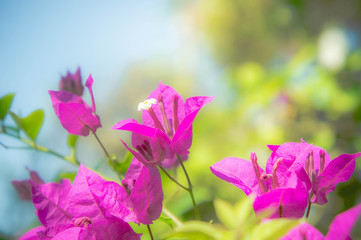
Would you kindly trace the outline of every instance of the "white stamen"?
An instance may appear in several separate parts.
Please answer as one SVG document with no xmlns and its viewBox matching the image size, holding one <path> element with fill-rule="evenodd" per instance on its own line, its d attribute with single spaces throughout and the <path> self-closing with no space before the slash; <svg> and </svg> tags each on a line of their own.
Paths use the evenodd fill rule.
<svg viewBox="0 0 361 240">
<path fill-rule="evenodd" d="M 138 111 L 146 110 L 150 110 L 149 109 L 152 105 L 157 103 L 157 100 L 153 98 L 149 98 L 151 99 L 147 99 L 143 102 L 139 103 L 138 107 Z"/>
</svg>

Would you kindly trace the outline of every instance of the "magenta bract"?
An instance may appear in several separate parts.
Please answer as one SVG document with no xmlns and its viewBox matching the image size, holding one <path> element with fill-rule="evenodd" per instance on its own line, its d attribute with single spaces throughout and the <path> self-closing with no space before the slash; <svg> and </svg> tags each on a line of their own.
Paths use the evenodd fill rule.
<svg viewBox="0 0 361 240">
<path fill-rule="evenodd" d="M 307 223 L 304 223 L 297 226 L 292 229 L 284 236 L 279 240 L 334 240 L 347 239 L 351 239 L 349 236 L 355 224 L 361 213 L 361 204 L 359 204 L 352 208 L 347 210 L 344 212 L 337 215 L 329 226 L 329 230 L 325 238 L 315 227 Z"/>
<path fill-rule="evenodd" d="M 89 135 L 90 131 L 95 132 L 101 125 L 99 118 L 96 114 L 95 102 L 92 90 L 93 79 L 91 75 L 90 75 L 86 83 L 86 87 L 87 87 L 90 93 L 92 101 L 92 105 L 90 106 L 84 102 L 82 98 L 70 92 L 66 91 L 49 91 L 53 106 L 54 110 L 60 121 L 63 127 L 71 134 L 83 136 Z"/>
<path fill-rule="evenodd" d="M 281 167 L 283 163 L 281 159 L 275 162 L 271 171 L 266 172 L 258 166 L 256 154 L 252 153 L 251 156 L 251 161 L 232 157 L 224 159 L 214 164 L 210 167 L 212 172 L 218 177 L 226 181 L 231 183 L 245 192 L 246 196 L 252 194 L 256 196 L 253 206 L 255 211 L 258 212 L 270 208 L 274 208 L 274 214 L 270 217 L 275 218 L 281 217 L 298 218 L 303 216 L 307 206 L 308 198 L 307 190 L 303 183 L 299 180 L 296 174 L 292 175 L 287 181 L 279 181 L 279 176 L 283 173 L 278 171 Z"/>
<path fill-rule="evenodd" d="M 68 71 L 66 76 L 62 76 L 60 81 L 59 84 L 59 90 L 61 91 L 65 91 L 70 92 L 79 96 L 82 96 L 84 88 L 82 84 L 82 80 L 79 66 L 74 74 L 72 74 Z"/>
<path fill-rule="evenodd" d="M 114 198 L 107 196 L 107 193 L 100 194 L 100 192 L 109 182 L 103 180 L 100 176 L 81 165 L 78 173 L 72 186 L 69 180 L 62 180 L 61 183 L 54 183 L 38 184 L 30 179 L 32 190 L 32 198 L 39 219 L 43 226 L 31 230 L 20 238 L 22 240 L 45 239 L 115 239 L 140 239 L 140 235 L 135 233 L 125 221 L 128 220 L 133 213 L 131 208 L 127 208 L 127 204 L 122 205 L 118 204 L 119 208 L 118 216 L 113 216 L 108 209 L 115 207 Z"/>
<path fill-rule="evenodd" d="M 309 144 L 302 140 L 302 143 L 286 143 L 278 146 L 274 145 L 268 147 L 273 151 L 273 152 L 268 160 L 266 168 L 268 172 L 272 167 L 272 165 L 277 159 L 282 158 L 284 163 L 279 169 L 282 173 L 279 178 L 280 182 L 286 181 L 292 172 L 296 172 L 298 176 L 305 184 L 308 190 L 312 192 L 310 199 L 313 203 L 322 204 L 327 203 L 327 194 L 335 189 L 336 185 L 340 182 L 344 182 L 350 179 L 355 169 L 355 159 L 360 157 L 361 153 L 351 154 L 343 154 L 332 160 L 331 159 L 327 152 L 319 147 Z"/>
<path fill-rule="evenodd" d="M 10 182 L 12 183 L 12 184 L 16 190 L 20 198 L 25 201 L 30 201 L 32 200 L 31 191 L 31 186 L 29 180 L 17 181 L 19 180 L 14 180 Z M 44 182 L 40 177 L 36 171 L 33 171 L 27 168 L 27 169 L 29 173 L 31 181 L 32 179 L 35 183 L 39 184 L 43 184 Z"/>
<path fill-rule="evenodd" d="M 184 102 L 181 96 L 172 88 L 159 82 L 158 87 L 151 93 L 145 102 L 140 104 L 138 108 L 142 111 L 143 124 L 138 123 L 136 120 L 132 119 L 123 120 L 114 125 L 112 129 L 129 131 L 133 132 L 132 137 L 132 145 L 137 150 L 132 150 L 126 146 L 137 158 L 141 162 L 146 165 L 155 164 L 170 168 L 177 165 L 177 154 L 184 162 L 188 157 L 188 150 L 191 146 L 192 142 L 192 124 L 198 112 L 202 107 L 210 102 L 214 98 L 205 96 L 195 97 L 191 97 Z"/>
</svg>

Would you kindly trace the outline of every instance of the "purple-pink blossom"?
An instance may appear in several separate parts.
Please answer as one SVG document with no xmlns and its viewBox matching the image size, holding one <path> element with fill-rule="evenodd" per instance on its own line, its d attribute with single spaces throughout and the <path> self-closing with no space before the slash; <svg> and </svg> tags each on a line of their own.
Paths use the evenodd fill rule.
<svg viewBox="0 0 361 240">
<path fill-rule="evenodd" d="M 336 186 L 339 182 L 344 182 L 350 179 L 355 169 L 355 159 L 360 157 L 361 153 L 351 154 L 343 154 L 332 160 L 327 152 L 316 145 L 308 144 L 303 139 L 301 143 L 297 143 L 291 142 L 280 145 L 270 145 L 269 147 L 272 153 L 267 163 L 266 169 L 269 171 L 273 166 L 277 159 L 282 158 L 284 163 L 281 169 L 284 173 L 279 178 L 281 182 L 287 181 L 287 180 L 291 173 L 295 172 L 298 176 L 305 184 L 310 192 L 310 201 L 314 203 L 321 204 L 327 203 L 327 194 L 334 190 Z"/>
<path fill-rule="evenodd" d="M 30 179 L 32 190 L 32 197 L 38 218 L 42 225 L 31 230 L 21 237 L 20 240 L 47 239 L 107 239 L 111 240 L 122 239 L 140 239 L 140 235 L 135 233 L 126 221 L 132 213 L 132 210 L 123 206 L 119 208 L 118 216 L 114 216 L 108 209 L 114 206 L 114 199 L 105 194 L 101 195 L 96 191 L 113 182 L 107 182 L 98 175 L 82 165 L 81 166 L 72 186 L 69 180 L 62 180 L 61 183 L 54 183 L 38 184 Z"/>
<path fill-rule="evenodd" d="M 204 96 L 192 97 L 184 101 L 182 97 L 172 88 L 159 82 L 158 87 L 153 91 L 145 101 L 138 106 L 138 110 L 142 112 L 142 116 L 143 124 L 138 123 L 136 120 L 132 119 L 123 120 L 114 125 L 112 129 L 132 131 L 132 144 L 135 150 L 131 149 L 125 144 L 128 150 L 132 152 L 137 159 L 146 165 L 150 164 L 163 166 L 169 168 L 177 165 L 177 156 L 183 161 L 187 159 L 192 142 L 192 124 L 197 114 L 202 107 L 210 102 L 214 98 Z"/>
<path fill-rule="evenodd" d="M 344 212 L 337 215 L 329 226 L 329 230 L 325 238 L 322 233 L 318 231 L 315 227 L 307 223 L 300 224 L 292 229 L 284 236 L 279 240 L 336 240 L 351 239 L 349 235 L 351 234 L 352 229 L 354 226 L 361 213 L 361 204 L 358 205 L 349 209 Z"/>
<path fill-rule="evenodd" d="M 280 158 L 274 163 L 270 169 L 265 172 L 258 164 L 256 153 L 251 153 L 251 161 L 246 160 L 233 157 L 226 158 L 212 165 L 211 170 L 216 176 L 226 181 L 231 183 L 245 192 L 246 195 L 255 195 L 256 197 L 253 206 L 256 212 L 264 210 L 268 208 L 273 208 L 275 211 L 272 217 L 284 217 L 299 218 L 303 216 L 307 205 L 308 194 L 306 188 L 296 174 L 292 174 L 286 181 L 280 181 L 280 177 L 284 174 L 281 167 L 284 163 L 282 158 Z"/>
<path fill-rule="evenodd" d="M 84 87 L 83 87 L 81 75 L 79 66 L 74 74 L 73 74 L 68 71 L 66 76 L 62 76 L 60 81 L 59 84 L 59 90 L 62 91 L 66 91 L 70 92 L 79 96 L 82 96 L 83 94 Z"/>
<path fill-rule="evenodd" d="M 90 107 L 82 98 L 75 94 L 67 91 L 49 91 L 55 113 L 59 119 L 63 127 L 71 134 L 83 136 L 88 136 L 90 132 L 96 133 L 97 128 L 101 127 L 101 124 L 99 118 L 96 114 L 96 110 L 94 98 L 92 90 L 93 80 L 91 75 L 87 78 L 86 86 L 90 92 L 92 103 Z"/>
</svg>

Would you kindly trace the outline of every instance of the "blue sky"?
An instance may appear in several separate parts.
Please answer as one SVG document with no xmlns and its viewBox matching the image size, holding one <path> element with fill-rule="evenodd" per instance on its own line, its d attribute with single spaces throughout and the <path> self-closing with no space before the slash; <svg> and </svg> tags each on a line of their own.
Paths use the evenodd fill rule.
<svg viewBox="0 0 361 240">
<path fill-rule="evenodd" d="M 130 2 L 126 1 L 97 1 L 0 1 L 0 8 L 0 79 L 1 83 L 0 96 L 4 95 L 10 92 L 17 92 L 12 108 L 14 112 L 26 115 L 35 109 L 44 108 L 46 113 L 46 121 L 41 133 L 46 135 L 47 130 L 54 128 L 54 116 L 48 116 L 52 111 L 50 101 L 47 90 L 56 88 L 60 77 L 68 70 L 74 71 L 77 66 L 81 66 L 83 75 L 91 73 L 95 80 L 95 96 L 102 96 L 114 86 L 124 70 L 131 63 L 156 56 L 171 56 L 175 49 L 179 47 L 178 34 L 169 4 L 163 0 Z M 0 231 L 11 235 L 22 232 L 35 219 L 34 210 L 31 203 L 24 203 L 19 199 L 9 183 L 13 179 L 25 179 L 27 175 L 24 165 L 37 170 L 46 181 L 52 180 L 59 169 L 72 170 L 72 166 L 50 156 L 33 152 L 0 149 L 0 195 L 3 196 L 0 202 Z M 18 145 L 18 143 L 0 135 L 0 141 L 10 145 Z M 50 145 L 55 146 L 61 142 L 57 139 L 47 136 Z"/>
</svg>

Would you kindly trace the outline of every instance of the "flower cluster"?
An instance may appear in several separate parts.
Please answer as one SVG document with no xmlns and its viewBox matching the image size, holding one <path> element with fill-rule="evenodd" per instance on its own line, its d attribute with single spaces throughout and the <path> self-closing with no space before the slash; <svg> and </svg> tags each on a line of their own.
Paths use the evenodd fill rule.
<svg viewBox="0 0 361 240">
<path fill-rule="evenodd" d="M 331 161 L 331 159 L 327 152 L 319 147 L 309 144 L 302 140 L 302 143 L 285 143 L 281 145 L 270 145 L 268 146 L 272 153 L 267 162 L 265 171 L 258 166 L 256 154 L 251 152 L 251 161 L 232 157 L 224 159 L 211 166 L 211 171 L 220 178 L 231 183 L 241 189 L 248 195 L 253 194 L 257 196 L 254 202 L 254 208 L 256 212 L 271 207 L 277 210 L 272 217 L 284 217 L 299 218 L 303 216 L 308 205 L 314 203 L 319 204 L 323 204 L 327 203 L 327 194 L 335 189 L 336 185 L 340 182 L 348 181 L 355 169 L 355 159 L 360 157 L 361 153 L 351 154 L 342 154 Z"/>
<path fill-rule="evenodd" d="M 76 239 L 133 240 L 140 239 L 142 234 L 136 233 L 129 223 L 148 225 L 149 236 L 153 239 L 149 225 L 159 218 L 163 209 L 163 197 L 162 181 L 159 169 L 174 182 L 190 194 L 196 218 L 200 220 L 191 182 L 183 163 L 188 157 L 193 135 L 192 123 L 201 108 L 212 101 L 213 97 L 202 96 L 192 97 L 185 100 L 172 88 L 160 82 L 158 86 L 145 101 L 139 104 L 138 111 L 142 111 L 142 124 L 134 119 L 123 120 L 114 125 L 112 129 L 131 132 L 131 147 L 122 141 L 127 150 L 134 156 L 127 170 L 122 171 L 112 166 L 121 178 L 119 182 L 105 180 L 100 175 L 81 164 L 73 183 L 66 179 L 58 183 L 45 183 L 35 171 L 29 171 L 31 178 L 27 181 L 12 181 L 22 200 L 32 200 L 41 225 L 25 233 L 19 240 L 49 240 Z M 328 202 L 327 195 L 334 190 L 337 184 L 349 180 L 355 169 L 355 161 L 361 154 L 342 154 L 332 160 L 328 153 L 323 149 L 308 143 L 303 140 L 299 143 L 290 142 L 279 145 L 268 145 L 271 153 L 264 170 L 259 165 L 256 153 L 250 153 L 250 161 L 233 157 L 226 158 L 214 164 L 210 168 L 213 174 L 241 189 L 247 196 L 254 198 L 253 207 L 256 214 L 271 209 L 271 214 L 265 222 L 282 220 L 281 218 L 300 219 L 306 214 L 307 220 L 312 204 L 324 204 Z M 73 74 L 68 72 L 66 76 L 62 77 L 59 85 L 60 91 L 49 91 L 54 110 L 62 125 L 70 134 L 88 136 L 91 131 L 100 144 L 110 163 L 114 163 L 96 134 L 96 130 L 101 127 L 100 117 L 96 114 L 95 102 L 92 89 L 93 79 L 90 74 L 85 85 L 89 91 L 92 103 L 90 107 L 82 98 L 84 88 L 81 82 L 80 68 Z M 298 224 L 281 238 L 282 240 L 297 239 L 348 239 L 351 231 L 361 212 L 361 203 L 337 216 L 331 224 L 327 235 L 323 236 L 318 230 L 308 223 Z M 188 187 L 184 186 L 169 174 L 167 169 L 175 168 L 180 165 L 187 179 Z M 227 239 L 231 235 L 227 234 L 217 239 Z M 238 228 L 238 224 L 228 224 Z"/>
</svg>

